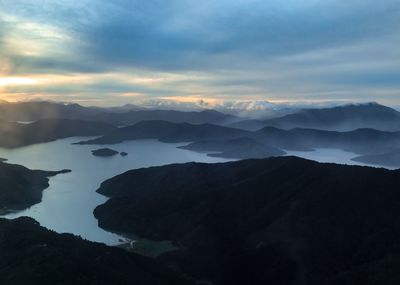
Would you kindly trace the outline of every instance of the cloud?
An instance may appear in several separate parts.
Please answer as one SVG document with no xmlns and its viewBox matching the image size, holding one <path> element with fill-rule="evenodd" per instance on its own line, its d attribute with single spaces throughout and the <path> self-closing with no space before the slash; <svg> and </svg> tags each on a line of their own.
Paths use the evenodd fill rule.
<svg viewBox="0 0 400 285">
<path fill-rule="evenodd" d="M 266 99 L 279 100 L 363 100 L 367 98 L 400 103 L 400 98 L 396 99 L 400 73 L 399 52 L 400 36 L 400 9 L 397 0 L 350 0 L 345 2 L 337 0 L 290 0 L 284 1 L 238 0 L 234 1 L 220 0 L 189 1 L 179 0 L 164 1 L 160 0 L 117 0 L 107 1 L 91 0 L 71 1 L 42 0 L 39 6 L 35 0 L 2 0 L 0 4 L 0 59 L 2 65 L 1 73 L 22 76 L 60 74 L 75 76 L 85 74 L 90 78 L 87 82 L 55 83 L 33 88 L 31 92 L 37 94 L 66 96 L 70 94 L 95 94 L 99 100 L 122 94 L 142 94 L 154 99 L 169 96 L 224 100 L 251 100 L 255 102 Z M 173 80 L 152 81 L 152 86 L 143 82 L 127 82 L 125 77 L 137 72 L 159 78 L 175 76 Z M 104 82 L 104 74 L 120 74 L 125 79 L 111 78 Z M 29 93 L 24 85 L 21 89 L 7 91 Z"/>
<path fill-rule="evenodd" d="M 356 42 L 376 38 L 397 32 L 394 27 L 400 23 L 400 19 L 396 1 L 377 2 L 373 1 L 347 1 L 345 6 L 341 1 L 286 1 L 286 5 L 279 1 L 237 1 L 235 5 L 230 1 L 203 1 L 199 4 L 188 4 L 184 1 L 160 1 L 119 1 L 119 9 L 110 20 L 88 28 L 85 36 L 89 43 L 87 52 L 103 61 L 122 65 L 126 64 L 156 69 L 179 70 L 209 70 L 214 68 L 227 69 L 231 67 L 246 68 L 250 65 L 262 66 L 268 64 L 268 60 L 274 57 L 301 53 L 335 47 L 350 45 Z"/>
</svg>

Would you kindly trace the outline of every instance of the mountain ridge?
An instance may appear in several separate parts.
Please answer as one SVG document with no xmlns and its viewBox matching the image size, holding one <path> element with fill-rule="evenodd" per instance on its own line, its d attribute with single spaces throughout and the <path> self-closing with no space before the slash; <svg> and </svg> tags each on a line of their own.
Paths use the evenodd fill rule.
<svg viewBox="0 0 400 285">
<path fill-rule="evenodd" d="M 266 120 L 246 120 L 232 124 L 230 126 L 255 131 L 267 126 L 272 126 L 284 129 L 303 128 L 308 128 L 329 130 L 336 131 L 350 131 L 356 129 L 368 127 L 386 131 L 400 131 L 400 112 L 392 108 L 374 102 L 363 104 L 351 104 L 327 108 L 323 108 L 303 109 L 297 112 L 280 117 Z"/>
</svg>

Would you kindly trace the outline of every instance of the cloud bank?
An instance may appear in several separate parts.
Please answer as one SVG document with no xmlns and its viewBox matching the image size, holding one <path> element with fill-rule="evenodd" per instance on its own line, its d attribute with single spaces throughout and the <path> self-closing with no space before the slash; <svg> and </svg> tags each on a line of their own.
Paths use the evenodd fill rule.
<svg viewBox="0 0 400 285">
<path fill-rule="evenodd" d="M 24 77 L 36 80 L 34 85 L 0 85 L 2 97 L 12 99 L 48 98 L 68 101 L 72 100 L 98 104 L 113 104 L 138 100 L 161 100 L 167 98 L 183 102 L 190 100 L 209 102 L 278 101 L 322 101 L 326 100 L 375 101 L 391 104 L 400 104 L 400 29 L 400 4 L 398 0 L 352 0 L 344 2 L 337 0 L 311 0 L 263 1 L 255 0 L 215 1 L 153 0 L 143 1 L 121 0 L 103 1 L 97 0 L 65 1 L 45 0 L 1 0 L 0 5 L 0 75 L 4 78 Z"/>
</svg>

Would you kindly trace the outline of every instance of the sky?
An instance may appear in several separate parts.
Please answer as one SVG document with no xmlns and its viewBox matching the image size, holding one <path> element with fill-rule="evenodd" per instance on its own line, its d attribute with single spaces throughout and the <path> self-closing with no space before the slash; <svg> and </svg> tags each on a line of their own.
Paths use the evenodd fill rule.
<svg viewBox="0 0 400 285">
<path fill-rule="evenodd" d="M 89 105 L 151 104 L 190 105 L 209 108 L 216 105 L 245 106 L 249 108 L 262 108 L 271 103 L 285 103 L 364 102 L 375 101 L 390 105 L 400 105 L 400 0 L 259 0 L 204 0 L 200 1 L 168 0 L 0 0 L 0 98 L 8 101 L 45 100 L 74 102 Z"/>
</svg>

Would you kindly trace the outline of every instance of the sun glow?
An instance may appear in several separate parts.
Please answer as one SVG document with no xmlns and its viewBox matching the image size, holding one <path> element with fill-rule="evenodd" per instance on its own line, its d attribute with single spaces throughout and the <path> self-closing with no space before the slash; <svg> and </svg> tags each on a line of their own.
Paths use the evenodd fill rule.
<svg viewBox="0 0 400 285">
<path fill-rule="evenodd" d="M 38 82 L 37 80 L 32 78 L 18 77 L 0 77 L 0 87 L 14 86 L 23 85 L 33 85 L 37 83 Z"/>
</svg>

